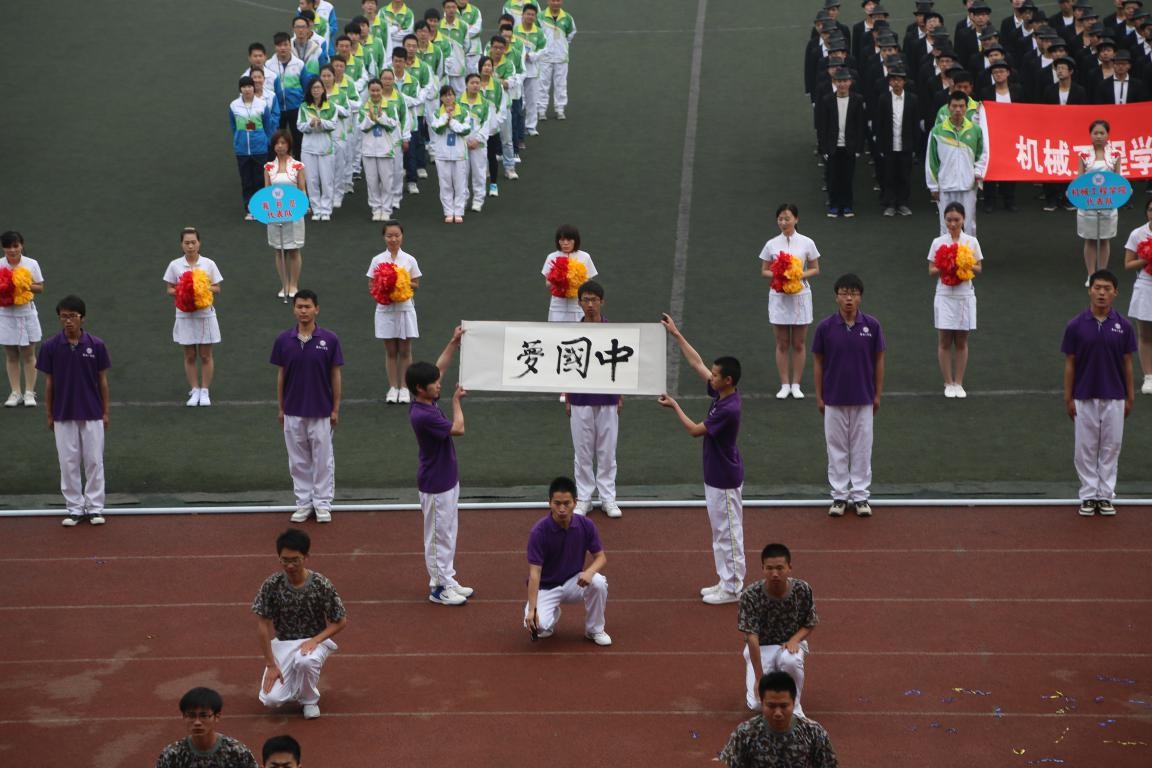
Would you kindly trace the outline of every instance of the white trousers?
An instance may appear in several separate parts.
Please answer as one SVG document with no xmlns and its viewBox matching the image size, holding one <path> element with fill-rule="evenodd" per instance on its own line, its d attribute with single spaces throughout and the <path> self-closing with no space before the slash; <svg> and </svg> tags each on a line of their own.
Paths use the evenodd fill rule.
<svg viewBox="0 0 1152 768">
<path fill-rule="evenodd" d="M 334 197 L 342 198 L 347 191 L 351 176 L 352 146 L 346 138 L 335 141 Z"/>
<path fill-rule="evenodd" d="M 405 175 L 403 163 L 403 156 L 402 145 L 398 143 L 395 149 L 395 155 L 392 159 L 393 167 L 393 175 L 392 188 L 394 207 L 398 206 L 403 196 L 404 190 Z"/>
<path fill-rule="evenodd" d="M 472 204 L 483 205 L 486 199 L 487 185 L 487 146 L 485 144 L 476 149 L 470 149 L 468 154 L 471 182 Z"/>
<path fill-rule="evenodd" d="M 54 433 L 60 468 L 60 486 L 68 514 L 77 516 L 102 512 L 105 504 L 105 481 L 103 459 L 105 438 L 103 420 L 82 420 L 54 421 Z"/>
<path fill-rule="evenodd" d="M 305 153 L 304 161 L 306 166 L 306 184 L 311 208 L 314 214 L 331 214 L 333 209 L 334 185 L 336 161 L 336 156 L 332 154 L 321 155 Z"/>
<path fill-rule="evenodd" d="M 465 209 L 468 193 L 467 186 L 468 162 L 464 159 L 458 160 L 444 160 L 436 158 L 436 165 L 439 187 L 440 199 L 445 216 L 463 216 Z"/>
<path fill-rule="evenodd" d="M 947 231 L 944 219 L 944 211 L 947 205 L 953 202 L 959 202 L 964 206 L 965 214 L 964 232 L 974 237 L 976 236 L 976 216 L 977 194 L 975 189 L 965 191 L 940 191 L 939 196 L 938 207 L 940 234 L 944 235 Z"/>
<path fill-rule="evenodd" d="M 537 601 L 537 621 L 539 627 L 548 630 L 554 630 L 558 620 L 559 608 L 561 604 L 583 601 L 585 605 L 585 634 L 593 634 L 604 631 L 608 581 L 600 572 L 595 574 L 586 587 L 578 586 L 579 573 L 570 578 L 561 586 L 549 589 L 539 589 Z M 527 602 L 524 611 L 525 619 L 529 611 Z"/>
<path fill-rule="evenodd" d="M 458 528 L 458 513 L 459 483 L 451 490 L 436 494 L 420 492 L 419 496 L 423 518 L 424 552 L 426 568 L 429 576 L 429 588 L 434 589 L 441 586 L 456 586 L 454 563 Z"/>
<path fill-rule="evenodd" d="M 535 130 L 538 124 L 540 92 L 540 78 L 538 77 L 525 78 L 523 82 L 523 102 L 525 113 L 525 131 Z"/>
<path fill-rule="evenodd" d="M 365 156 L 362 160 L 366 183 L 369 208 L 374 212 L 382 211 L 389 215 L 394 207 L 395 164 L 394 158 Z"/>
<path fill-rule="evenodd" d="M 872 475 L 871 460 L 873 440 L 873 405 L 851 406 L 830 406 L 825 407 L 824 424 L 828 461 L 828 478 L 833 499 L 851 502 L 864 501 L 869 498 Z"/>
<path fill-rule="evenodd" d="M 550 90 L 556 112 L 563 112 L 568 102 L 567 83 L 569 62 L 540 62 L 539 67 L 540 76 L 539 81 L 540 85 L 539 92 L 538 111 L 542 114 L 546 113 L 549 105 Z"/>
<path fill-rule="evenodd" d="M 574 451 L 574 477 L 576 482 L 578 500 L 588 502 L 597 491 L 602 504 L 613 503 L 616 497 L 616 480 L 617 468 L 616 453 L 619 423 L 617 405 L 571 406 L 570 427 Z"/>
<path fill-rule="evenodd" d="M 742 487 L 730 489 L 720 489 L 705 485 L 705 497 L 712 534 L 712 545 L 717 575 L 726 590 L 737 593 L 742 590 L 746 573 L 743 528 L 742 503 Z"/>
<path fill-rule="evenodd" d="M 1115 495 L 1118 460 L 1121 452 L 1124 424 L 1124 401 L 1112 399 L 1075 400 L 1077 415 L 1074 421 L 1075 448 L 1074 463 L 1080 482 L 1079 498 L 1083 500 L 1111 500 Z"/>
<path fill-rule="evenodd" d="M 319 644 L 311 654 L 303 655 L 298 651 L 304 640 L 274 640 L 270 644 L 282 677 L 272 687 L 269 692 L 264 693 L 264 682 L 262 678 L 259 693 L 259 699 L 266 707 L 276 707 L 295 702 L 305 705 L 316 704 L 320 697 L 318 682 L 321 670 L 327 658 L 338 647 L 330 638 Z"/>
<path fill-rule="evenodd" d="M 514 170 L 515 166 L 514 158 L 515 152 L 513 145 L 512 120 L 510 113 L 507 118 L 500 126 L 500 136 L 502 148 L 502 162 L 505 170 Z"/>
<path fill-rule="evenodd" d="M 329 417 L 309 418 L 284 415 L 284 434 L 297 509 L 311 508 L 318 510 L 330 510 L 334 494 L 334 475 L 333 428 Z"/>
<path fill-rule="evenodd" d="M 804 664 L 808 649 L 807 641 L 801 641 L 798 654 L 793 654 L 786 650 L 783 645 L 761 645 L 759 648 L 763 673 L 782 671 L 787 673 L 793 678 L 797 690 L 794 711 L 797 716 L 804 716 L 801 704 L 801 696 L 805 678 Z M 759 710 L 761 706 L 758 690 L 759 681 L 755 676 L 747 644 L 742 651 L 746 667 L 746 701 L 749 709 Z"/>
</svg>

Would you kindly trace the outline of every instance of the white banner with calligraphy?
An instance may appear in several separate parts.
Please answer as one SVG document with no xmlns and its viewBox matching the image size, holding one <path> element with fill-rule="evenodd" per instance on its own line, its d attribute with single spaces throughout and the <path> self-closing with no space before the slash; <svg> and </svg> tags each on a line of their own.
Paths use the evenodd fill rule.
<svg viewBox="0 0 1152 768">
<path fill-rule="evenodd" d="M 460 382 L 468 390 L 562 393 L 596 393 L 630 395 L 658 395 L 666 390 L 666 331 L 660 323 L 574 323 L 464 321 L 460 355 Z"/>
</svg>

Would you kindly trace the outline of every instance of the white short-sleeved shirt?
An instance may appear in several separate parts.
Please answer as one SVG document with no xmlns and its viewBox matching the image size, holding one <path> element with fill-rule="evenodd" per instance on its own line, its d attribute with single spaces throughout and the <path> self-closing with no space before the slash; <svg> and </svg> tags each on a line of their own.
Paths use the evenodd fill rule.
<svg viewBox="0 0 1152 768">
<path fill-rule="evenodd" d="M 768 241 L 764 246 L 758 258 L 770 265 L 781 252 L 804 259 L 803 265 L 806 270 L 812 263 L 819 260 L 821 256 L 813 240 L 795 231 L 791 237 L 787 236 L 782 233 Z M 810 285 L 805 278 L 802 290 L 795 295 L 811 293 Z"/>
<path fill-rule="evenodd" d="M 571 254 L 565 254 L 559 251 L 555 251 L 548 256 L 540 274 L 547 278 L 556 259 L 565 256 L 583 263 L 586 267 L 588 280 L 594 278 L 598 273 L 589 254 L 582 250 L 578 250 Z M 578 300 L 563 297 L 551 296 L 550 311 L 566 311 Z"/>
<path fill-rule="evenodd" d="M 946 285 L 938 279 L 936 291 L 937 296 L 969 296 L 975 294 L 973 280 L 961 281 L 958 285 L 952 286 Z M 978 239 L 961 231 L 959 238 L 956 242 L 967 246 L 971 249 L 977 264 L 983 260 L 982 253 Z M 952 244 L 951 235 L 946 233 L 933 240 L 929 250 L 927 259 L 930 264 L 935 262 L 935 254 L 939 247 Z"/>
<path fill-rule="evenodd" d="M 222 282 L 222 276 L 214 261 L 201 255 L 195 263 L 189 263 L 183 255 L 169 263 L 164 275 L 164 282 L 174 285 L 178 283 L 182 273 L 196 269 L 200 269 L 206 274 L 211 285 L 215 285 Z M 184 312 L 178 309 L 176 311 L 176 316 L 194 318 L 207 317 L 215 314 L 214 305 L 206 308 L 192 312 Z"/>
<path fill-rule="evenodd" d="M 22 267 L 28 270 L 34 283 L 43 283 L 44 280 L 40 266 L 36 260 L 30 258 L 22 254 L 20 260 L 14 265 L 0 255 L 0 267 L 5 267 L 11 270 Z M 14 305 L 0 307 L 0 315 L 6 315 L 10 317 L 24 317 L 37 314 L 34 299 L 24 305 L 18 306 Z"/>
<path fill-rule="evenodd" d="M 417 260 L 413 256 L 402 250 L 398 251 L 396 258 L 392 259 L 390 252 L 386 250 L 373 258 L 368 269 L 367 277 L 371 279 L 378 265 L 387 262 L 392 262 L 395 266 L 405 268 L 408 272 L 411 279 L 415 280 L 422 276 Z M 388 305 L 376 303 L 376 312 L 381 313 L 411 311 L 415 311 L 414 298 L 401 302 L 395 302 Z"/>
<path fill-rule="evenodd" d="M 1125 245 L 1125 249 L 1136 253 L 1141 242 L 1152 236 L 1152 224 L 1146 224 L 1133 230 L 1130 234 Z M 1150 275 L 1141 267 L 1137 272 L 1137 282 L 1152 282 L 1152 275 Z"/>
</svg>

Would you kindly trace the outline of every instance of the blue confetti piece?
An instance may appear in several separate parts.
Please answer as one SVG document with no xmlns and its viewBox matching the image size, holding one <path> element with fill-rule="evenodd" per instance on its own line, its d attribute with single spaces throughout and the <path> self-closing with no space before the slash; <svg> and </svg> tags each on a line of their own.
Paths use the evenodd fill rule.
<svg viewBox="0 0 1152 768">
<path fill-rule="evenodd" d="M 698 739 L 699 738 L 699 734 L 697 731 L 693 730 L 691 731 L 690 732 L 690 737 L 694 740 Z"/>
<path fill-rule="evenodd" d="M 998 706 L 993 709 L 993 715 L 995 719 L 1002 719 L 1004 716 L 1004 714 L 1001 707 Z"/>
<path fill-rule="evenodd" d="M 949 704 L 954 702 L 955 698 L 950 696 L 946 696 L 941 698 L 941 703 Z"/>
<path fill-rule="evenodd" d="M 946 732 L 950 734 L 954 734 L 958 733 L 958 729 L 954 727 L 949 727 L 951 728 L 946 729 Z"/>
<path fill-rule="evenodd" d="M 904 696 L 919 696 L 923 693 L 918 689 L 909 689 L 904 692 Z"/>
<path fill-rule="evenodd" d="M 1131 678 L 1124 678 L 1107 676 L 1100 673 L 1096 678 L 1098 681 L 1126 685 L 1135 685 L 1137 681 Z"/>
<path fill-rule="evenodd" d="M 1098 722 L 1098 726 L 1103 727 L 1108 727 L 1116 723 L 1116 719 L 1106 719 Z"/>
<path fill-rule="evenodd" d="M 1152 707 L 1152 703 L 1142 699 L 1130 698 L 1128 701 L 1128 703 L 1146 707 Z"/>
<path fill-rule="evenodd" d="M 1106 697 L 1102 696 L 1097 696 L 1093 699 L 1095 703 L 1103 703 Z"/>
<path fill-rule="evenodd" d="M 931 721 L 929 725 L 930 725 L 931 728 L 936 729 L 940 728 L 941 724 L 937 721 Z"/>
<path fill-rule="evenodd" d="M 1035 760 L 1029 761 L 1029 765 L 1041 763 L 1054 763 L 1061 764 L 1065 763 L 1065 759 L 1050 757 L 1040 758 Z"/>
</svg>

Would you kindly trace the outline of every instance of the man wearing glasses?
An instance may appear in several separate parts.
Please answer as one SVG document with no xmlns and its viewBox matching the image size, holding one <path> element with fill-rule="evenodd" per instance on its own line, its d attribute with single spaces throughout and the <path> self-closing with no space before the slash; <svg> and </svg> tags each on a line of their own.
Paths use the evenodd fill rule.
<svg viewBox="0 0 1152 768">
<path fill-rule="evenodd" d="M 259 696 L 261 702 L 272 709 L 292 702 L 303 705 L 303 718 L 312 719 L 320 717 L 318 681 L 324 662 L 338 646 L 330 639 L 345 628 L 347 621 L 345 608 L 339 595 L 328 578 L 305 567 L 310 548 L 310 537 L 301 529 L 289 529 L 277 538 L 276 547 L 283 570 L 267 578 L 258 592 L 251 609 L 259 618 L 258 631 L 266 664 Z"/>
<path fill-rule="evenodd" d="M 35 367 L 46 376 L 45 400 L 49 431 L 54 433 L 60 467 L 61 489 L 68 510 L 62 525 L 70 528 L 87 518 L 92 525 L 104 525 L 105 485 L 103 459 L 105 432 L 109 422 L 109 389 L 107 375 L 110 359 L 103 341 L 82 329 L 87 306 L 78 296 L 69 295 L 59 301 L 55 309 L 63 331 L 43 343 Z"/>
<path fill-rule="evenodd" d="M 873 417 L 880 404 L 884 378 L 884 340 L 880 324 L 876 319 L 860 311 L 863 283 L 855 274 L 846 274 L 836 280 L 834 289 L 838 311 L 820 322 L 815 331 L 812 346 L 814 376 L 817 406 L 823 416 L 828 460 L 828 475 L 833 502 L 829 509 L 829 516 L 841 517 L 850 503 L 859 517 L 867 517 L 872 515 L 869 499 L 872 473 Z"/>
<path fill-rule="evenodd" d="M 258 768 L 258 763 L 246 745 L 235 739 L 215 732 L 222 708 L 222 698 L 217 691 L 202 686 L 190 690 L 180 699 L 179 706 L 188 727 L 189 736 L 167 746 L 156 761 L 156 768 L 185 768 L 189 766 L 210 765 L 214 768 Z"/>
</svg>

